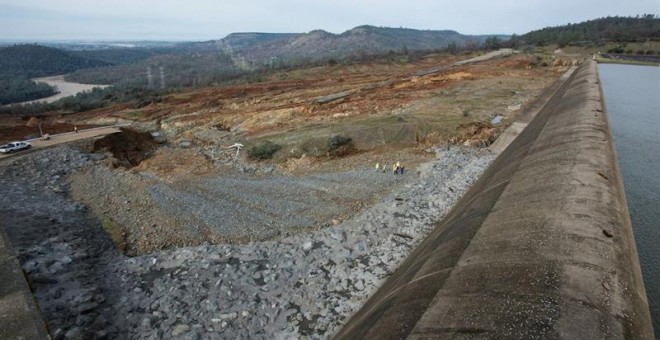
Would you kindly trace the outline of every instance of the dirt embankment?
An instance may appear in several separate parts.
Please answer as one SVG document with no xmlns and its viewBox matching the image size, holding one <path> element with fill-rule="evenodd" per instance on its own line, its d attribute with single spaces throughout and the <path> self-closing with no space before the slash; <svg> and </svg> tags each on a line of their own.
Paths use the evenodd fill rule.
<svg viewBox="0 0 660 340">
<path fill-rule="evenodd" d="M 450 66 L 465 56 L 431 55 L 413 63 L 378 63 L 359 65 L 338 65 L 278 72 L 264 76 L 258 82 L 231 84 L 164 96 L 161 101 L 139 108 L 126 104 L 69 116 L 72 120 L 104 124 L 120 122 L 130 122 L 143 129 L 160 132 L 172 141 L 186 140 L 198 145 L 219 144 L 231 145 L 237 141 L 247 142 L 268 139 L 284 146 L 277 156 L 285 157 L 284 153 L 315 139 L 338 133 L 353 138 L 358 148 L 371 149 L 383 146 L 410 146 L 422 143 L 428 146 L 460 136 L 455 129 L 463 124 L 488 122 L 497 115 L 504 117 L 504 123 L 522 106 L 558 77 L 565 65 L 550 66 L 551 61 L 545 62 L 545 57 L 518 54 L 459 66 Z"/>
<path fill-rule="evenodd" d="M 310 157 L 308 163 L 294 165 L 289 162 L 280 165 L 252 163 L 243 158 L 234 163 L 216 165 L 202 155 L 194 155 L 193 150 L 163 147 L 154 152 L 156 144 L 149 134 L 127 130 L 96 141 L 93 148 L 99 152 L 110 151 L 105 161 L 73 175 L 71 185 L 73 197 L 89 206 L 122 250 L 130 254 L 142 254 L 161 249 L 210 243 L 240 243 L 278 238 L 337 224 L 404 183 L 389 170 L 370 171 L 377 161 L 389 167 L 396 160 L 409 167 L 421 160 L 430 158 L 430 154 L 403 152 L 386 155 L 359 155 L 331 161 Z"/>
</svg>

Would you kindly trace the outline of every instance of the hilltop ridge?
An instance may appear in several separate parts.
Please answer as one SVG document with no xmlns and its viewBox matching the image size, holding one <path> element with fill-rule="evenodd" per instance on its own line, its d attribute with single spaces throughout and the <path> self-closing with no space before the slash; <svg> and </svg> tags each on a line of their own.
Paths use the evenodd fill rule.
<svg viewBox="0 0 660 340">
<path fill-rule="evenodd" d="M 306 59 L 310 61 L 321 60 L 329 58 L 344 58 L 361 54 L 373 54 L 405 51 L 437 50 L 446 48 L 451 42 L 461 46 L 470 45 L 478 46 L 491 36 L 495 36 L 501 39 L 508 39 L 507 35 L 464 35 L 452 30 L 421 30 L 405 28 L 378 27 L 370 25 L 361 25 L 339 34 L 335 34 L 319 29 L 304 33 L 232 33 L 222 39 L 201 43 L 200 46 L 210 46 L 223 47 L 226 51 L 248 59 L 253 63 L 267 63 L 271 58 L 288 59 Z"/>
</svg>

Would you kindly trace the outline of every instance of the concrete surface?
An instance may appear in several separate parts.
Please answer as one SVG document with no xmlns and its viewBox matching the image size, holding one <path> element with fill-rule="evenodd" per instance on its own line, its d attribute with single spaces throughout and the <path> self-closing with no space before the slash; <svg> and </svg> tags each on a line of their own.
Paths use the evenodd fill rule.
<svg viewBox="0 0 660 340">
<path fill-rule="evenodd" d="M 489 149 L 499 154 L 507 148 L 537 115 L 543 108 L 550 98 L 557 94 L 560 89 L 577 69 L 577 66 L 572 66 L 563 75 L 537 98 L 528 105 L 522 109 L 520 113 L 516 115 L 511 124 L 497 139 L 494 143 L 489 146 Z"/>
<path fill-rule="evenodd" d="M 337 335 L 340 339 L 653 339 L 653 331 L 621 178 L 609 125 L 598 82 L 596 63 L 590 62 L 580 67 L 456 205 L 448 215 Z"/>
<path fill-rule="evenodd" d="M 11 247 L 5 233 L 3 225 L 0 228 L 0 339 L 6 340 L 31 339 L 50 339 L 44 323 L 29 286 L 14 252 Z"/>
</svg>

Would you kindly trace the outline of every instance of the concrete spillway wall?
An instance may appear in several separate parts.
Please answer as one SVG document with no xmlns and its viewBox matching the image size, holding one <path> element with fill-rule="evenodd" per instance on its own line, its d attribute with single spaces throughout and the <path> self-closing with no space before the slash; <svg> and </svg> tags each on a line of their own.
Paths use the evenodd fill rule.
<svg viewBox="0 0 660 340">
<path fill-rule="evenodd" d="M 621 177 L 607 115 L 600 90 L 596 64 L 591 62 L 581 66 L 564 84 L 525 129 L 498 158 L 448 215 L 337 335 L 338 339 L 438 339 L 442 338 L 535 339 L 653 339 L 653 332 Z"/>
<path fill-rule="evenodd" d="M 3 225 L 0 225 L 0 339 L 6 340 L 33 339 L 50 339 L 46 326 L 42 318 L 31 291 L 15 253 L 11 247 Z"/>
</svg>

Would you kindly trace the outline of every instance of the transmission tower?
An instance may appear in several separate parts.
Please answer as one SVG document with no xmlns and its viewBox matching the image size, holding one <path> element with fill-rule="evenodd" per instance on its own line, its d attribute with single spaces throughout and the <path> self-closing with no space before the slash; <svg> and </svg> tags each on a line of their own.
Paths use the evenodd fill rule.
<svg viewBox="0 0 660 340">
<path fill-rule="evenodd" d="M 164 67 L 162 66 L 159 67 L 160 73 L 160 75 L 161 89 L 165 90 L 165 74 Z"/>
<path fill-rule="evenodd" d="M 147 75 L 148 87 L 151 88 L 153 87 L 153 75 L 150 66 L 147 66 Z"/>
</svg>

